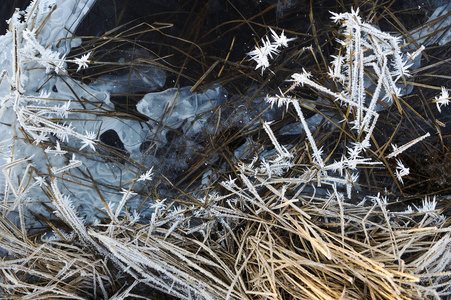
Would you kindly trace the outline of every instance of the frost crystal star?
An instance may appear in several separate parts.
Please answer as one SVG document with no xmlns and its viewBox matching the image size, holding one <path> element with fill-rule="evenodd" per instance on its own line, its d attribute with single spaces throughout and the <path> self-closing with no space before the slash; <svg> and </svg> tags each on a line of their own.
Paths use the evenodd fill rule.
<svg viewBox="0 0 451 300">
<path fill-rule="evenodd" d="M 137 181 L 151 181 L 153 177 L 153 167 L 150 169 L 145 173 L 141 175 Z"/>
<path fill-rule="evenodd" d="M 290 42 L 296 39 L 297 38 L 287 38 L 284 34 L 284 30 L 279 37 L 276 33 L 272 28 L 270 28 L 271 34 L 272 32 L 272 37 L 274 41 L 273 44 L 277 46 L 277 47 L 281 46 L 284 47 L 288 47 L 288 42 Z"/>
<path fill-rule="evenodd" d="M 36 184 L 40 186 L 40 187 L 45 186 L 47 186 L 47 184 L 44 177 L 40 176 L 35 176 L 34 178 L 36 182 Z"/>
<path fill-rule="evenodd" d="M 81 150 L 88 146 L 94 151 L 96 151 L 95 147 L 95 143 L 96 133 L 94 132 L 86 132 L 86 135 L 81 137 L 83 144 L 80 148 L 79 150 Z"/>
<path fill-rule="evenodd" d="M 273 42 L 271 42 L 267 36 L 260 41 L 264 44 L 261 47 L 257 45 L 254 50 L 249 52 L 248 54 L 251 58 L 253 60 L 257 62 L 257 65 L 255 69 L 262 68 L 262 73 L 266 68 L 270 66 L 269 58 L 273 59 L 273 55 L 278 55 L 279 51 L 280 53 L 279 47 L 288 47 L 288 43 L 296 38 L 288 38 L 284 35 L 284 31 L 279 37 L 272 28 L 271 30 Z"/>
<path fill-rule="evenodd" d="M 80 58 L 77 58 L 72 61 L 78 65 L 77 72 L 81 69 L 83 68 L 84 69 L 88 67 L 88 63 L 92 63 L 91 62 L 88 58 L 89 58 L 92 52 L 92 51 L 84 55 Z"/>
<path fill-rule="evenodd" d="M 449 104 L 450 100 L 449 94 L 447 89 L 445 87 L 441 87 L 441 95 L 436 97 L 433 102 L 434 103 L 436 103 L 437 108 L 440 113 L 441 113 L 441 106 L 445 105 L 446 106 Z"/>
<path fill-rule="evenodd" d="M 401 161 L 402 160 L 396 159 L 397 164 L 395 174 L 396 172 L 397 179 L 404 185 L 402 177 L 407 175 L 410 173 L 410 169 L 405 167 Z"/>
</svg>

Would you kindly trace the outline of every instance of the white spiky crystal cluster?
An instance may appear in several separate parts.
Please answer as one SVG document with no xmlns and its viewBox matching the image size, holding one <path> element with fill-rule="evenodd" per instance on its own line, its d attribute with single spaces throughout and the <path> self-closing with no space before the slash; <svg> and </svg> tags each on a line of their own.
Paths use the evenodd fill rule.
<svg viewBox="0 0 451 300">
<path fill-rule="evenodd" d="M 191 197 L 188 205 L 174 205 L 165 199 L 148 199 L 141 194 L 145 186 L 150 185 L 159 171 L 157 158 L 144 159 L 139 148 L 149 137 L 156 137 L 156 123 L 164 123 L 169 127 L 181 126 L 186 135 L 203 130 L 210 110 L 227 99 L 227 93 L 220 85 L 214 85 L 203 93 L 191 93 L 189 87 L 146 94 L 137 105 L 137 111 L 150 117 L 148 128 L 137 121 L 114 117 L 109 93 L 117 87 L 97 82 L 88 86 L 69 77 L 67 63 L 77 64 L 77 71 L 96 63 L 89 52 L 72 59 L 66 58 L 71 48 L 81 43 L 71 35 L 95 0 L 67 0 L 62 7 L 55 1 L 34 0 L 25 12 L 16 12 L 9 22 L 10 29 L 6 35 L 0 37 L 0 67 L 2 71 L 0 89 L 0 154 L 3 160 L 0 165 L 1 217 L 19 225 L 23 239 L 36 223 L 31 215 L 47 215 L 46 206 L 70 228 L 70 232 L 56 227 L 53 233 L 42 237 L 45 246 L 53 241 L 72 241 L 75 236 L 81 245 L 96 254 L 95 260 L 112 266 L 133 280 L 125 295 L 136 285 L 145 285 L 181 298 L 210 299 L 243 299 L 234 287 L 241 284 L 241 266 L 237 263 L 230 269 L 205 245 L 189 236 L 198 233 L 205 239 L 216 229 L 219 236 L 226 236 L 240 219 L 254 218 L 266 226 L 261 216 L 270 216 L 278 226 L 297 233 L 299 240 L 308 241 L 316 256 L 324 260 L 314 264 L 325 270 L 347 268 L 341 259 L 358 260 L 361 272 L 350 270 L 350 282 L 372 275 L 386 287 L 405 287 L 420 280 L 416 275 L 428 266 L 437 275 L 448 271 L 450 234 L 444 235 L 437 241 L 437 246 L 418 257 L 413 270 L 391 270 L 350 248 L 337 247 L 345 244 L 345 221 L 356 222 L 351 216 L 344 217 L 346 201 L 359 191 L 359 169 L 384 167 L 382 162 L 368 154 L 381 109 L 392 105 L 401 110 L 399 97 L 407 91 L 404 80 L 410 76 L 410 68 L 423 49 L 419 48 L 408 53 L 401 50 L 401 38 L 384 32 L 362 20 L 358 10 L 348 13 L 332 14 L 332 20 L 341 25 L 343 39 L 338 41 L 340 48 L 332 63 L 328 75 L 338 88 L 334 90 L 318 83 L 310 72 L 303 70 L 291 76 L 289 88 L 278 95 L 267 95 L 266 100 L 270 106 L 293 108 L 306 137 L 304 155 L 310 158 L 310 164 L 299 167 L 296 160 L 298 148 L 280 143 L 272 129 L 273 121 L 262 122 L 262 127 L 275 149 L 237 166 L 237 177 L 221 182 L 221 192 L 210 190 L 202 197 Z M 299 87 L 310 87 L 324 97 L 340 104 L 343 119 L 333 121 L 347 128 L 352 139 L 339 153 L 325 153 L 315 139 L 315 133 L 303 110 L 306 104 L 290 94 Z M 422 214 L 421 226 L 434 226 L 445 218 L 436 212 L 436 198 L 425 198 L 421 207 L 408 207 L 407 211 L 393 213 L 386 209 L 388 197 L 379 193 L 375 196 L 355 197 L 371 211 L 379 208 L 390 228 L 392 217 L 409 219 L 414 214 Z M 294 39 L 271 30 L 272 40 L 266 38 L 249 55 L 263 71 L 270 66 L 270 60 Z M 337 205 L 341 217 L 336 219 L 342 235 L 329 236 L 319 231 L 312 221 L 311 210 L 325 212 L 328 205 Z M 111 154 L 98 138 L 110 128 L 117 132 L 133 164 L 122 165 L 108 161 Z M 410 171 L 397 155 L 429 137 L 430 133 L 424 134 L 401 146 L 392 145 L 393 150 L 382 158 L 396 160 L 395 176 L 401 184 Z M 183 248 L 184 243 L 169 244 L 168 237 L 183 240 L 184 234 L 190 237 L 186 240 L 216 257 L 212 262 Z M 102 278 L 94 273 L 93 286 L 107 296 L 104 286 L 110 283 L 110 277 Z M 434 101 L 439 109 L 449 102 L 448 90 L 444 89 Z M 74 259 L 58 272 L 55 282 L 73 276 L 65 274 L 78 260 Z M 388 253 L 390 261 L 400 262 L 408 247 Z M 20 253 L 17 245 L 4 245 L 4 251 Z M 295 221 L 290 214 L 283 220 L 283 211 L 288 208 L 296 212 Z M 162 129 L 158 138 L 160 143 L 166 143 L 166 129 Z M 157 71 L 158 77 L 155 82 L 165 82 L 165 75 Z M 217 278 L 212 269 L 220 269 L 224 278 Z M 299 170 L 296 176 L 285 175 L 294 168 Z M 96 215 L 104 215 L 103 225 Z M 11 279 L 0 278 L 0 284 Z M 173 114 L 165 114 L 169 106 Z M 209 279 L 203 282 L 192 278 Z M 419 235 L 427 229 L 419 228 Z M 238 257 L 237 262 L 248 261 Z M 52 286 L 41 289 L 47 292 Z"/>
<path fill-rule="evenodd" d="M 292 86 L 280 95 L 274 96 L 267 96 L 266 100 L 272 105 L 276 104 L 280 107 L 292 105 L 306 133 L 313 162 L 312 167 L 307 169 L 305 173 L 306 177 L 298 180 L 294 178 L 286 181 L 298 184 L 314 183 L 319 186 L 326 185 L 336 190 L 336 185 L 345 185 L 348 198 L 350 198 L 353 187 L 357 182 L 359 174 L 358 168 L 362 166 L 379 166 L 381 162 L 365 157 L 365 151 L 371 147 L 371 137 L 379 116 L 378 111 L 378 103 L 382 101 L 389 105 L 397 103 L 401 93 L 400 82 L 410 75 L 408 68 L 412 65 L 412 60 L 421 53 L 422 47 L 412 54 L 404 54 L 400 48 L 401 38 L 383 32 L 373 26 L 363 22 L 357 10 L 350 13 L 332 14 L 332 21 L 343 24 L 342 33 L 345 39 L 338 41 L 342 48 L 339 55 L 333 57 L 332 66 L 329 71 L 329 76 L 340 86 L 341 90 L 336 92 L 315 82 L 310 73 L 304 70 L 291 76 Z M 316 90 L 321 94 L 337 101 L 346 109 L 350 109 L 352 114 L 349 119 L 343 121 L 349 123 L 351 130 L 355 131 L 357 138 L 342 156 L 340 160 L 329 163 L 325 162 L 323 151 L 317 145 L 302 110 L 299 100 L 288 96 L 289 92 L 299 86 L 308 86 Z M 270 178 L 274 171 L 286 169 L 292 166 L 291 158 L 294 155 L 278 144 L 268 124 L 264 124 L 265 129 L 278 152 L 278 157 L 270 162 L 263 161 L 261 166 L 253 171 L 253 175 L 264 174 Z M 404 168 L 397 173 L 399 181 L 404 176 L 408 175 L 408 170 Z M 243 166 L 242 171 L 250 174 L 254 167 L 252 163 L 250 166 Z M 368 86 L 373 84 L 371 93 L 368 93 Z"/>
</svg>

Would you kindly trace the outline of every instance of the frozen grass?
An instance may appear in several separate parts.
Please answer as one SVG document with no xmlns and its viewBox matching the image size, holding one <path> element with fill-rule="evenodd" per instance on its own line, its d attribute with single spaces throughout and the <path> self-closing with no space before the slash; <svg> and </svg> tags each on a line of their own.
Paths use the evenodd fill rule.
<svg viewBox="0 0 451 300">
<path fill-rule="evenodd" d="M 1 167 L 7 180 L 0 220 L 0 247 L 7 251 L 0 261 L 0 285 L 2 296 L 9 299 L 124 299 L 128 298 L 191 299 L 441 299 L 451 294 L 451 240 L 449 210 L 449 169 L 443 176 L 435 174 L 449 163 L 449 135 L 440 130 L 442 115 L 435 110 L 439 102 L 443 114 L 447 109 L 442 85 L 447 85 L 447 77 L 438 85 L 432 85 L 426 65 L 408 78 L 408 56 L 399 53 L 401 41 L 366 24 L 359 16 L 374 15 L 372 8 L 358 13 L 334 15 L 334 19 L 352 27 L 318 34 L 315 23 L 306 43 L 315 44 L 309 47 L 291 46 L 281 52 L 273 65 L 262 64 L 266 70 L 253 70 L 252 62 L 217 61 L 224 65 L 217 73 L 228 88 L 242 89 L 245 81 L 258 83 L 257 92 L 237 101 L 244 106 L 221 119 L 229 110 L 226 105 L 216 108 L 212 116 L 213 130 L 205 134 L 202 153 L 196 152 L 196 161 L 172 180 L 157 172 L 161 166 L 149 166 L 103 144 L 90 132 L 80 133 L 62 124 L 66 108 L 52 105 L 27 106 L 20 89 L 20 67 L 15 69 L 15 77 L 9 74 L 12 98 L 19 121 L 15 126 L 24 136 L 15 136 L 14 143 L 36 143 L 47 156 L 65 155 L 66 169 L 51 169 L 54 160 L 48 159 L 49 172 L 37 172 L 28 157 L 12 161 Z M 94 190 L 103 206 L 96 222 L 86 224 L 70 196 L 63 193 L 60 187 L 74 183 Z M 115 186 L 106 184 L 81 167 L 79 157 L 99 160 L 106 159 L 132 173 L 134 177 Z M 116 37 L 93 39 L 85 44 L 94 49 L 92 56 L 77 55 L 69 60 L 80 63 L 62 77 L 69 80 L 78 67 L 100 68 L 109 64 L 96 57 L 96 43 L 112 42 L 123 35 L 144 34 L 146 30 L 164 32 L 165 25 L 148 29 L 115 33 Z M 262 111 L 252 114 L 253 103 L 265 97 L 261 91 L 269 93 L 266 100 L 287 108 L 279 119 L 266 123 Z M 178 78 L 185 76 L 198 87 L 219 63 L 214 63 L 202 73 L 184 74 L 163 59 L 154 61 Z M 115 113 L 102 107 L 98 110 L 77 108 L 80 123 L 91 115 L 115 115 L 124 118 L 141 118 L 129 109 Z M 332 34 L 343 40 L 332 63 L 322 54 L 320 40 Z M 46 213 L 30 213 L 27 208 L 32 188 L 40 188 L 49 200 L 40 204 Z M 422 87 L 422 101 L 409 101 L 412 95 L 401 96 L 395 82 Z M 195 64 L 207 65 L 208 57 L 196 58 L 196 47 L 183 48 L 184 39 L 176 51 Z M 50 61 L 39 60 L 42 67 L 66 72 L 60 58 L 49 52 Z M 302 124 L 303 132 L 284 138 L 285 124 Z M 253 120 L 247 127 L 236 128 L 237 120 L 247 112 Z M 323 115 L 325 119 L 310 128 L 309 111 Z M 101 102 L 79 99 L 80 107 L 100 108 Z M 129 199 L 141 196 L 142 205 L 136 210 L 128 209 Z M 105 196 L 107 189 L 117 189 L 121 196 L 115 202 Z M 446 54 L 434 55 L 438 72 L 443 68 Z M 279 71 L 284 77 L 280 85 L 282 92 L 272 87 L 269 79 L 276 82 Z M 389 17 L 396 24 L 397 16 L 384 10 L 375 20 Z M 64 134 L 79 140 L 76 148 L 69 147 Z M 366 87 L 357 78 L 370 78 L 374 88 Z M 24 175 L 18 179 L 13 170 L 23 165 Z M 426 151 L 430 160 L 426 166 L 421 156 Z M 45 139 L 48 132 L 53 132 L 59 139 Z M 376 111 L 376 105 L 387 106 L 385 111 Z M 220 125 L 221 121 L 231 125 L 230 131 Z M 295 71 L 288 64 L 296 58 Z M 247 25 L 267 29 L 259 23 L 251 24 Z M 296 33 L 286 29 L 288 39 Z M 41 94 L 41 101 L 53 101 Z M 310 19 L 316 18 L 311 5 Z M 407 31 L 399 30 L 408 41 Z M 433 45 L 424 52 L 436 50 Z M 303 66 L 310 72 L 300 72 Z"/>
<path fill-rule="evenodd" d="M 252 207 L 268 213 L 245 213 L 238 209 L 218 208 L 215 214 L 218 219 L 223 215 L 234 219 L 240 227 L 231 226 L 220 233 L 212 232 L 203 239 L 195 238 L 179 229 L 170 233 L 165 225 L 175 219 L 162 212 L 155 219 L 155 225 L 131 224 L 125 220 L 119 225 L 94 226 L 87 231 L 92 243 L 88 244 L 77 234 L 69 238 L 59 231 L 60 241 L 37 242 L 34 237 L 23 238 L 19 229 L 2 221 L 3 244 L 14 256 L 4 258 L 1 266 L 3 276 L 2 289 L 13 297 L 23 295 L 32 299 L 52 297 L 110 298 L 114 293 L 130 296 L 134 293 L 144 295 L 155 289 L 181 298 L 198 297 L 226 299 L 245 299 L 278 297 L 300 299 L 359 299 L 370 297 L 377 299 L 416 299 L 436 295 L 445 286 L 450 253 L 448 247 L 451 236 L 443 223 L 431 224 L 433 217 L 423 217 L 420 222 L 412 223 L 414 213 L 397 218 L 398 223 L 388 220 L 387 207 L 381 203 L 366 207 L 344 206 L 344 214 L 337 205 L 302 207 L 310 219 L 303 217 L 296 207 L 285 206 L 276 209 L 262 203 Z M 344 223 L 320 222 L 324 217 L 339 220 Z M 411 222 L 408 227 L 402 222 Z M 137 286 L 127 290 L 132 284 Z"/>
</svg>

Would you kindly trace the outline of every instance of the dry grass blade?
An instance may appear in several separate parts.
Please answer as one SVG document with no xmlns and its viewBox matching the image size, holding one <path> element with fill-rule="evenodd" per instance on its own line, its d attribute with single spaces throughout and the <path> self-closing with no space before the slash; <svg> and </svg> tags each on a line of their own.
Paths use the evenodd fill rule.
<svg viewBox="0 0 451 300">
<path fill-rule="evenodd" d="M 0 141 L 2 198 L 0 204 L 0 299 L 136 299 L 319 300 L 350 299 L 393 300 L 448 299 L 451 295 L 451 177 L 449 85 L 449 44 L 444 44 L 450 26 L 438 27 L 449 20 L 450 12 L 425 23 L 426 11 L 403 7 L 402 1 L 379 2 L 338 1 L 265 1 L 210 1 L 184 0 L 172 11 L 153 9 L 140 18 L 127 19 L 127 9 L 136 3 L 115 1 L 114 26 L 98 36 L 84 36 L 81 45 L 63 58 L 55 49 L 67 42 L 67 38 L 46 46 L 41 40 L 59 7 L 38 10 L 45 1 L 35 0 L 27 13 L 17 13 L 11 22 L 9 70 L 0 74 L 0 87 L 7 92 L 0 100 L 0 129 L 12 137 Z M 44 78 L 33 88 L 24 85 L 32 72 L 40 72 Z M 124 135 L 105 138 L 105 128 L 122 128 Z M 141 104 L 153 95 L 159 95 L 145 114 Z M 133 82 L 132 75 L 142 77 L 145 84 Z M 196 112 L 188 117 L 179 107 Z M 421 66 L 410 71 L 411 64 Z"/>
</svg>

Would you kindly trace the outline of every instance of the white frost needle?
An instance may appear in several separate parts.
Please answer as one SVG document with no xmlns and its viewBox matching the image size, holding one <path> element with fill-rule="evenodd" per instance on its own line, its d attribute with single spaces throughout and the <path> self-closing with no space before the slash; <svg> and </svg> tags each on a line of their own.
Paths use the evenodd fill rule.
<svg viewBox="0 0 451 300">
<path fill-rule="evenodd" d="M 441 94 L 434 99 L 433 103 L 435 103 L 439 112 L 441 112 L 441 106 L 445 105 L 446 106 L 449 104 L 450 100 L 449 94 L 447 89 L 445 87 L 441 87 Z"/>
<path fill-rule="evenodd" d="M 263 122 L 263 126 L 270 139 L 277 151 L 281 157 L 291 157 L 290 153 L 284 148 L 281 147 L 281 146 L 274 135 L 273 131 L 272 130 L 269 125 L 273 122 Z"/>
<path fill-rule="evenodd" d="M 55 149 L 51 149 L 49 146 L 45 151 L 45 153 L 52 154 L 56 156 L 59 155 L 63 155 L 67 153 L 67 151 L 61 149 L 61 147 L 59 141 L 56 141 L 56 144 Z"/>
<path fill-rule="evenodd" d="M 272 35 L 271 36 L 274 42 L 273 43 L 275 46 L 280 47 L 288 47 L 288 42 L 290 42 L 296 39 L 297 38 L 288 38 L 284 35 L 284 31 L 283 30 L 280 36 L 271 28 L 270 29 Z"/>
<path fill-rule="evenodd" d="M 313 151 L 313 156 L 318 164 L 321 168 L 322 169 L 324 169 L 324 162 L 321 156 L 321 151 L 318 149 L 315 141 L 310 130 L 303 114 L 300 106 L 298 102 L 293 102 L 293 106 L 294 106 L 298 116 L 303 126 L 308 139 Z"/>
<path fill-rule="evenodd" d="M 396 159 L 397 164 L 395 172 L 396 175 L 398 180 L 404 185 L 402 177 L 405 176 L 406 176 L 410 173 L 410 169 L 405 167 L 401 161 L 402 160 Z"/>
<path fill-rule="evenodd" d="M 48 100 L 50 97 L 51 93 L 48 91 L 41 90 L 40 93 L 39 98 L 38 96 L 38 100 L 42 101 L 43 100 Z"/>
<path fill-rule="evenodd" d="M 255 49 L 247 53 L 257 64 L 256 69 L 262 68 L 262 72 L 271 65 L 269 59 L 273 59 L 273 56 L 278 54 L 280 52 L 279 47 L 288 47 L 288 43 L 296 38 L 288 38 L 284 35 L 283 31 L 280 36 L 276 34 L 274 30 L 270 28 L 272 35 L 273 40 L 272 44 L 267 36 L 263 37 L 261 41 L 263 45 L 261 46 L 255 46 Z"/>
<path fill-rule="evenodd" d="M 47 184 L 44 177 L 40 176 L 36 176 L 34 177 L 36 185 L 39 185 L 40 187 L 44 186 L 47 186 Z"/>
<path fill-rule="evenodd" d="M 406 144 L 400 147 L 395 146 L 397 145 L 392 144 L 392 147 L 394 151 L 385 157 L 388 158 L 395 157 L 406 150 L 407 149 L 411 147 L 417 143 L 425 139 L 425 138 L 430 136 L 430 134 L 429 132 L 424 135 L 418 138 L 413 140 Z"/>
<path fill-rule="evenodd" d="M 122 190 L 120 193 L 123 195 L 121 200 L 116 210 L 115 214 L 115 218 L 117 218 L 119 215 L 123 207 L 127 201 L 127 200 L 136 195 L 138 194 L 134 192 L 131 189 L 131 188 L 127 190 L 122 188 Z"/>
<path fill-rule="evenodd" d="M 155 201 L 154 204 L 151 205 L 150 208 L 155 210 L 155 211 L 164 209 L 168 206 L 165 203 L 166 199 L 164 199 L 160 201 L 158 200 Z"/>
<path fill-rule="evenodd" d="M 287 110 L 289 105 L 289 104 L 296 100 L 295 98 L 287 97 L 280 91 L 280 95 L 272 96 L 267 95 L 265 98 L 265 102 L 270 103 L 271 105 L 271 110 L 276 102 L 279 108 L 283 106 L 285 106 Z"/>
<path fill-rule="evenodd" d="M 75 159 L 75 153 L 74 155 L 73 153 L 72 158 L 69 162 L 69 164 L 60 168 L 58 168 L 52 167 L 52 173 L 56 174 L 64 172 L 70 170 L 70 169 L 78 167 L 82 165 L 82 161 L 78 160 Z"/>
<path fill-rule="evenodd" d="M 437 203 L 435 194 L 432 198 L 432 199 L 428 196 L 425 197 L 422 201 L 422 207 L 418 207 L 414 205 L 417 210 L 419 213 L 423 213 L 427 216 L 429 216 L 433 217 L 438 220 L 439 218 L 440 220 L 440 216 L 437 212 Z"/>
<path fill-rule="evenodd" d="M 278 46 L 270 42 L 270 41 L 266 36 L 266 39 L 262 39 L 263 45 L 264 46 L 259 49 L 262 51 L 263 55 L 272 59 L 273 59 L 273 55 L 277 55 L 279 53 Z"/>
<path fill-rule="evenodd" d="M 91 63 L 90 59 L 89 61 L 90 54 L 91 56 L 92 51 L 82 56 L 81 58 L 77 58 L 72 61 L 72 62 L 77 64 L 78 65 L 77 72 L 81 69 L 83 68 L 83 69 L 87 68 L 89 63 Z"/>
<path fill-rule="evenodd" d="M 21 50 L 21 56 L 25 58 L 29 58 L 29 61 L 36 61 L 42 65 L 46 67 L 46 72 L 49 73 L 53 68 L 57 74 L 65 71 L 64 64 L 65 62 L 64 57 L 60 57 L 60 53 L 52 51 L 52 50 L 41 45 L 37 40 L 35 30 L 31 31 L 25 28 L 22 33 L 23 37 L 25 41 L 25 46 Z M 36 56 L 38 52 L 42 58 L 37 59 Z M 25 59 L 24 62 L 28 62 Z"/>
<path fill-rule="evenodd" d="M 39 145 L 41 143 L 49 140 L 49 138 L 47 134 L 48 133 L 46 133 L 42 131 L 40 133 L 34 136 L 35 140 L 34 138 L 34 143 L 35 145 Z"/>
<path fill-rule="evenodd" d="M 425 197 L 425 198 L 422 202 L 422 208 L 418 210 L 420 211 L 418 212 L 430 212 L 435 210 L 437 205 L 436 196 L 434 196 L 431 201 L 429 197 Z"/>
<path fill-rule="evenodd" d="M 56 106 L 52 109 L 59 117 L 64 118 L 68 118 L 68 117 L 70 110 L 71 101 L 70 100 L 60 106 Z"/>
<path fill-rule="evenodd" d="M 270 65 L 268 57 L 265 53 L 265 49 L 263 49 L 258 46 L 256 46 L 254 50 L 248 53 L 249 56 L 256 62 L 257 62 L 257 67 L 256 65 L 255 69 L 262 68 L 262 72 Z"/>
<path fill-rule="evenodd" d="M 151 168 L 145 173 L 141 175 L 140 176 L 138 180 L 136 181 L 151 181 L 153 177 L 153 167 Z"/>
<path fill-rule="evenodd" d="M 81 139 L 83 144 L 82 145 L 79 150 L 81 150 L 85 148 L 85 147 L 89 147 L 92 149 L 90 150 L 96 151 L 95 146 L 95 141 L 96 143 L 95 137 L 96 139 L 96 133 L 94 132 L 90 132 L 86 131 L 86 133 L 84 136 L 80 136 Z"/>
<path fill-rule="evenodd" d="M 139 221 L 141 217 L 139 213 L 135 210 L 134 212 L 133 210 L 133 214 L 129 224 L 131 225 Z"/>
</svg>

